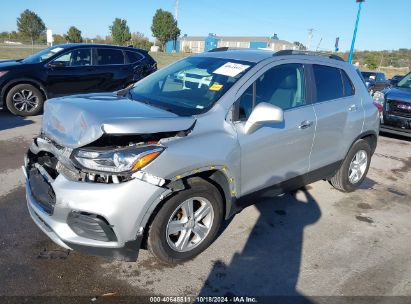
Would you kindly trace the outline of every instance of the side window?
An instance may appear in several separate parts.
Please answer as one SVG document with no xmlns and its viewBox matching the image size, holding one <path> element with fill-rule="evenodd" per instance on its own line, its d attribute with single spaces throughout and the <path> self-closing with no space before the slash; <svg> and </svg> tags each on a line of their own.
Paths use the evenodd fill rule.
<svg viewBox="0 0 411 304">
<path fill-rule="evenodd" d="M 126 51 L 127 56 L 130 63 L 134 63 L 142 59 L 143 59 L 143 55 L 142 55 L 139 53 L 130 51 Z"/>
<path fill-rule="evenodd" d="M 344 96 L 343 92 L 343 88 L 341 76 L 340 69 L 327 66 L 319 65 L 313 65 L 313 69 L 315 80 L 317 92 L 317 102 L 319 102 L 336 99 L 340 98 Z"/>
<path fill-rule="evenodd" d="M 277 66 L 269 70 L 259 77 L 243 94 L 238 100 L 239 110 L 239 120 L 245 120 L 249 117 L 254 106 L 259 103 L 262 102 L 270 103 L 284 110 L 286 110 L 301 106 L 306 104 L 305 99 L 304 74 L 304 69 L 302 64 L 286 64 Z"/>
<path fill-rule="evenodd" d="M 343 82 L 344 92 L 344 96 L 351 96 L 355 94 L 355 90 L 353 85 L 351 81 L 348 76 L 344 70 L 340 70 L 341 72 Z"/>
<path fill-rule="evenodd" d="M 97 65 L 107 65 L 120 64 L 124 64 L 124 58 L 123 53 L 121 50 L 111 49 L 97 49 Z"/>
<path fill-rule="evenodd" d="M 64 66 L 68 67 L 83 66 L 91 65 L 91 49 L 86 48 L 88 49 L 79 49 L 71 51 L 62 55 L 54 60 L 54 62 L 60 62 L 64 64 Z"/>
</svg>

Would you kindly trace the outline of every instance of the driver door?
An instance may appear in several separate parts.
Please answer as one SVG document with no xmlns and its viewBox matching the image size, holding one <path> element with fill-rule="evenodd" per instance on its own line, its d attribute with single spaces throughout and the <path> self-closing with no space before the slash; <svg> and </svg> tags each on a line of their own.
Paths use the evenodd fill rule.
<svg viewBox="0 0 411 304">
<path fill-rule="evenodd" d="M 309 172 L 309 157 L 313 142 L 316 120 L 313 106 L 306 100 L 305 73 L 303 64 L 289 63 L 268 67 L 262 72 L 250 79 L 248 87 L 244 92 L 239 91 L 240 95 L 237 100 L 238 120 L 235 125 L 241 150 L 241 182 L 240 197 L 256 191 L 264 189 Z M 255 106 L 261 102 L 266 102 L 281 108 L 284 112 L 284 119 L 283 123 L 261 125 L 257 130 L 250 134 L 246 134 L 244 130 L 245 123 Z"/>
<path fill-rule="evenodd" d="M 100 80 L 92 63 L 91 48 L 81 48 L 72 50 L 60 56 L 47 65 L 47 90 L 49 98 L 65 95 L 96 92 Z"/>
</svg>

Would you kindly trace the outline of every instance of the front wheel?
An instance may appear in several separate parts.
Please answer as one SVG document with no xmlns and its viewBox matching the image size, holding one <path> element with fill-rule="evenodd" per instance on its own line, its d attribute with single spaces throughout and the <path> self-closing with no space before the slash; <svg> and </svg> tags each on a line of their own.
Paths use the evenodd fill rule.
<svg viewBox="0 0 411 304">
<path fill-rule="evenodd" d="M 344 192 L 351 192 L 357 189 L 361 184 L 365 178 L 368 172 L 370 164 L 371 158 L 371 149 L 367 141 L 360 139 L 352 146 L 338 171 L 336 173 L 330 180 L 331 185 L 337 189 Z"/>
<path fill-rule="evenodd" d="M 220 227 L 223 217 L 223 204 L 221 196 L 217 188 L 203 179 L 198 177 L 194 177 L 187 180 L 189 188 L 178 193 L 166 201 L 155 217 L 149 229 L 148 240 L 148 248 L 157 258 L 164 262 L 171 264 L 179 263 L 193 258 L 206 249 L 214 240 Z"/>
<path fill-rule="evenodd" d="M 32 116 L 40 114 L 43 108 L 43 104 L 45 99 L 41 91 L 34 86 L 30 84 L 18 84 L 10 89 L 6 97 L 6 103 L 8 110 L 12 113 L 16 115 L 23 116 Z"/>
</svg>

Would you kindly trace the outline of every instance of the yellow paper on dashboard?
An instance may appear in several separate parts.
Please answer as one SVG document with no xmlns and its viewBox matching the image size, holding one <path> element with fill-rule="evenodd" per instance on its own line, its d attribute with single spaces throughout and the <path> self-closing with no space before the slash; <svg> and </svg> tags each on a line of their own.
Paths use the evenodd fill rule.
<svg viewBox="0 0 411 304">
<path fill-rule="evenodd" d="M 209 90 L 214 91 L 220 91 L 223 87 L 223 85 L 216 83 L 214 83 L 209 89 Z"/>
</svg>

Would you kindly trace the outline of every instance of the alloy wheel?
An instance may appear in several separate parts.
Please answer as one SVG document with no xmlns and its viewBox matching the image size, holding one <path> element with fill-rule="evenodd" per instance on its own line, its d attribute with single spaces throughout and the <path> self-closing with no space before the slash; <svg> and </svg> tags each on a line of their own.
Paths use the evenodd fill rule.
<svg viewBox="0 0 411 304">
<path fill-rule="evenodd" d="M 351 184 L 355 184 L 360 181 L 364 174 L 367 168 L 368 161 L 368 157 L 366 151 L 362 150 L 359 150 L 354 156 L 350 164 L 348 174 L 349 180 Z"/>
<path fill-rule="evenodd" d="M 18 111 L 23 112 L 32 112 L 38 107 L 39 101 L 38 97 L 30 90 L 24 89 L 15 93 L 12 98 L 14 106 Z"/>
<path fill-rule="evenodd" d="M 214 218 L 214 211 L 210 201 L 202 197 L 194 197 L 185 201 L 177 207 L 169 219 L 166 229 L 166 237 L 168 245 L 174 250 L 180 252 L 190 251 L 196 247 L 206 238 L 212 227 Z"/>
</svg>

